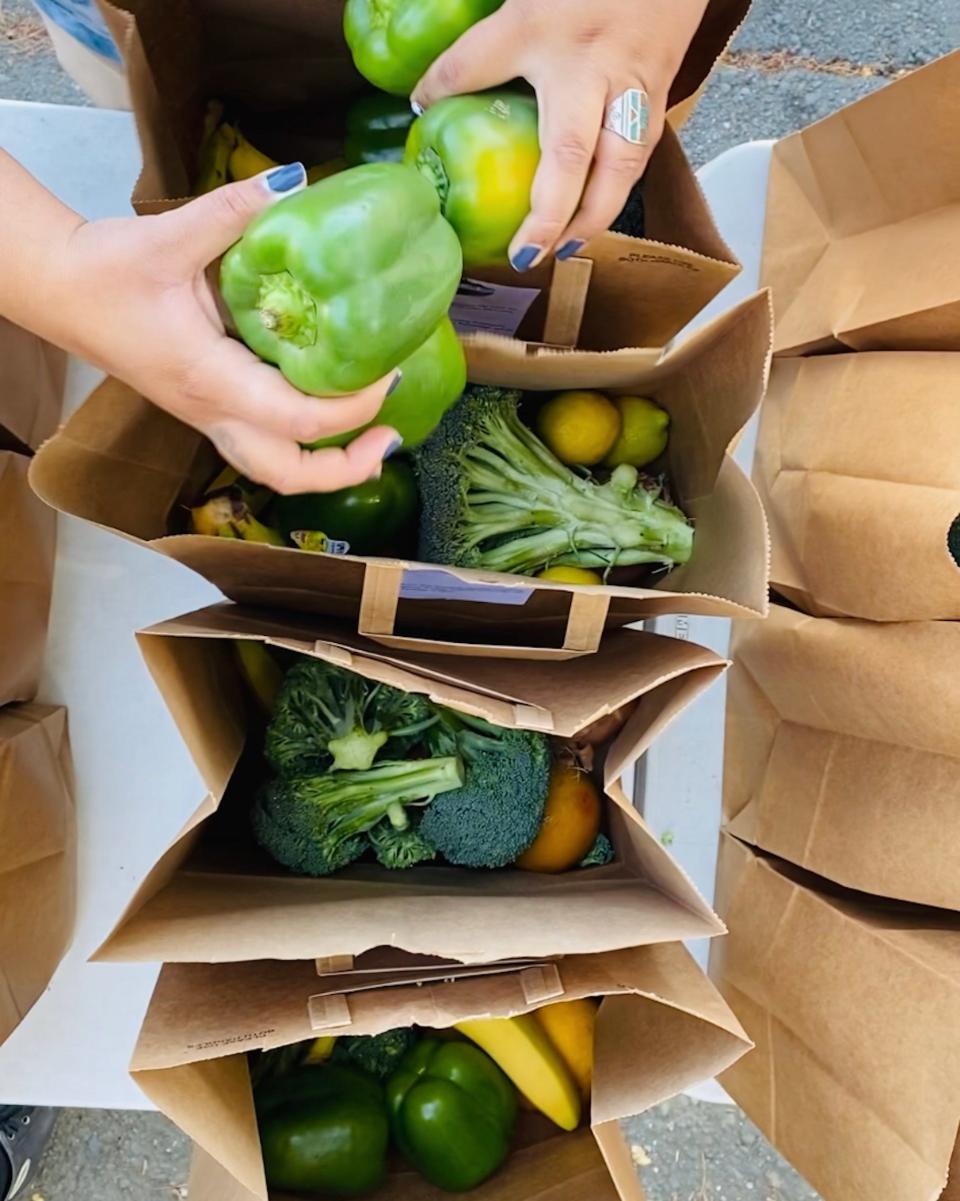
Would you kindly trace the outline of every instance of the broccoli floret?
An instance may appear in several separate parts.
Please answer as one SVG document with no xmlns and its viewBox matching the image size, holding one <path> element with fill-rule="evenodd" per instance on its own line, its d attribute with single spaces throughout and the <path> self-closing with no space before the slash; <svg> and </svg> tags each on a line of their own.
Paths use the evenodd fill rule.
<svg viewBox="0 0 960 1201">
<path fill-rule="evenodd" d="M 673 566 L 688 561 L 692 552 L 693 528 L 681 510 L 664 500 L 662 485 L 625 464 L 615 468 L 608 482 L 602 484 L 577 474 L 559 461 L 518 417 L 519 392 L 490 387 L 470 388 L 445 415 L 431 437 L 415 452 L 422 502 L 419 555 L 423 561 L 531 575 L 553 564 L 605 569 L 645 563 Z"/>
<path fill-rule="evenodd" d="M 392 1029 L 375 1036 L 349 1036 L 338 1038 L 332 1057 L 333 1061 L 349 1063 L 381 1079 L 385 1078 L 392 1074 L 399 1062 L 417 1040 L 418 1034 L 412 1027 Z"/>
<path fill-rule="evenodd" d="M 436 710 L 425 697 L 374 682 L 326 662 L 307 659 L 298 663 L 286 675 L 266 735 L 265 756 L 281 775 L 296 776 L 318 774 L 331 770 L 367 770 L 389 741 L 385 757 L 393 759 L 401 757 L 420 733 L 436 720 Z"/>
<path fill-rule="evenodd" d="M 369 845 L 366 833 L 386 817 L 400 830 L 410 824 L 404 805 L 425 804 L 442 791 L 459 788 L 464 782 L 464 766 L 458 758 L 452 757 L 381 763 L 366 771 L 332 772 L 324 776 L 279 779 L 264 787 L 253 808 L 252 821 L 256 839 L 276 860 L 295 871 L 314 876 L 328 875 L 358 859 Z"/>
<path fill-rule="evenodd" d="M 412 824 L 404 829 L 397 829 L 387 818 L 370 830 L 368 836 L 381 866 L 392 869 L 405 869 L 436 858 L 437 851 L 420 833 L 418 827 Z"/>
<path fill-rule="evenodd" d="M 419 833 L 452 864 L 475 868 L 498 868 L 513 862 L 533 841 L 541 826 L 549 786 L 550 764 L 549 740 L 543 735 L 532 731 L 503 729 L 475 717 L 443 711 L 439 725 L 432 727 L 427 737 L 434 754 L 459 754 L 464 762 L 466 778 L 463 786 L 437 797 L 421 816 Z"/>
<path fill-rule="evenodd" d="M 605 865 L 611 862 L 614 858 L 615 853 L 612 843 L 606 834 L 599 832 L 593 844 L 578 866 L 582 868 Z"/>
</svg>

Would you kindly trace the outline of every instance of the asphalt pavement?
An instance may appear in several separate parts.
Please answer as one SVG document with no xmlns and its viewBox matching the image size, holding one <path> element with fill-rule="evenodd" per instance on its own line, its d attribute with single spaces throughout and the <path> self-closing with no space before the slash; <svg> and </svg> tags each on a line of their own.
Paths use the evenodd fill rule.
<svg viewBox="0 0 960 1201">
<path fill-rule="evenodd" d="M 689 155 L 697 166 L 744 140 L 779 137 L 816 120 L 960 44 L 960 4 L 955 0 L 832 0 L 829 5 L 800 0 L 755 0 L 753 11 L 682 135 Z M 626 1123 L 635 1161 L 650 1201 L 817 1201 L 816 1195 L 774 1151 L 737 1108 L 680 1097 Z M 189 1148 L 173 1127 L 158 1115 L 64 1110 L 30 1201 L 173 1201 L 185 1197 Z M 85 104 L 82 94 L 60 69 L 29 0 L 0 0 L 0 97 L 70 104 Z"/>
</svg>

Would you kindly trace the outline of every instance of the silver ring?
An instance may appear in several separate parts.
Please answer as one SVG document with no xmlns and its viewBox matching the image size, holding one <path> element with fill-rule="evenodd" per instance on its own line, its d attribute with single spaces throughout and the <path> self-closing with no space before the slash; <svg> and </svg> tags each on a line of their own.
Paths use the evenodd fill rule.
<svg viewBox="0 0 960 1201">
<path fill-rule="evenodd" d="M 647 142 L 647 134 L 649 123 L 649 100 L 646 92 L 641 88 L 629 88 L 614 99 L 608 106 L 603 128 L 617 135 L 632 145 L 645 146 Z"/>
</svg>

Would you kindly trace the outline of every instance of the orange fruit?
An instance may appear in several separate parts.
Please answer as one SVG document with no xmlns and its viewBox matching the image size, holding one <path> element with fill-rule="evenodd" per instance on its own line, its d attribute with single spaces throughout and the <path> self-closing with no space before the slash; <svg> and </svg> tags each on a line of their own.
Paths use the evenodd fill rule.
<svg viewBox="0 0 960 1201">
<path fill-rule="evenodd" d="M 599 831 L 601 816 L 601 802 L 598 790 L 589 774 L 567 765 L 555 763 L 551 770 L 548 794 L 540 830 L 530 847 L 516 860 L 516 866 L 524 870 L 549 873 L 566 871 L 579 863 L 592 845 Z"/>
</svg>

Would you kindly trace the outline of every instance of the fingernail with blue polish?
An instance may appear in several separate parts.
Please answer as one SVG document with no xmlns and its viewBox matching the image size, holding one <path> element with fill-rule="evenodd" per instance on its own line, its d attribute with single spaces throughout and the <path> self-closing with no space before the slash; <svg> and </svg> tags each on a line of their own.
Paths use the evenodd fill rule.
<svg viewBox="0 0 960 1201">
<path fill-rule="evenodd" d="M 385 396 L 388 397 L 394 392 L 401 382 L 403 377 L 402 370 L 398 368 L 395 373 L 393 378 L 388 386 Z"/>
<path fill-rule="evenodd" d="M 306 182 L 307 176 L 306 168 L 299 161 L 276 168 L 266 176 L 267 185 L 272 192 L 283 194 L 293 190 Z"/>
<path fill-rule="evenodd" d="M 512 257 L 511 262 L 512 267 L 519 272 L 524 272 L 530 268 L 541 252 L 541 247 L 534 245 L 526 245 Z"/>
<path fill-rule="evenodd" d="M 557 260 L 563 261 L 573 256 L 582 248 L 585 243 L 582 239 L 574 239 L 568 241 L 557 250 L 556 255 Z"/>
<path fill-rule="evenodd" d="M 411 99 L 410 104 L 411 109 L 416 117 L 422 116 L 425 110 L 423 106 L 418 101 Z"/>
<path fill-rule="evenodd" d="M 402 436 L 397 435 L 388 445 L 383 455 L 383 459 L 386 460 L 393 456 L 403 445 L 403 440 Z"/>
</svg>

